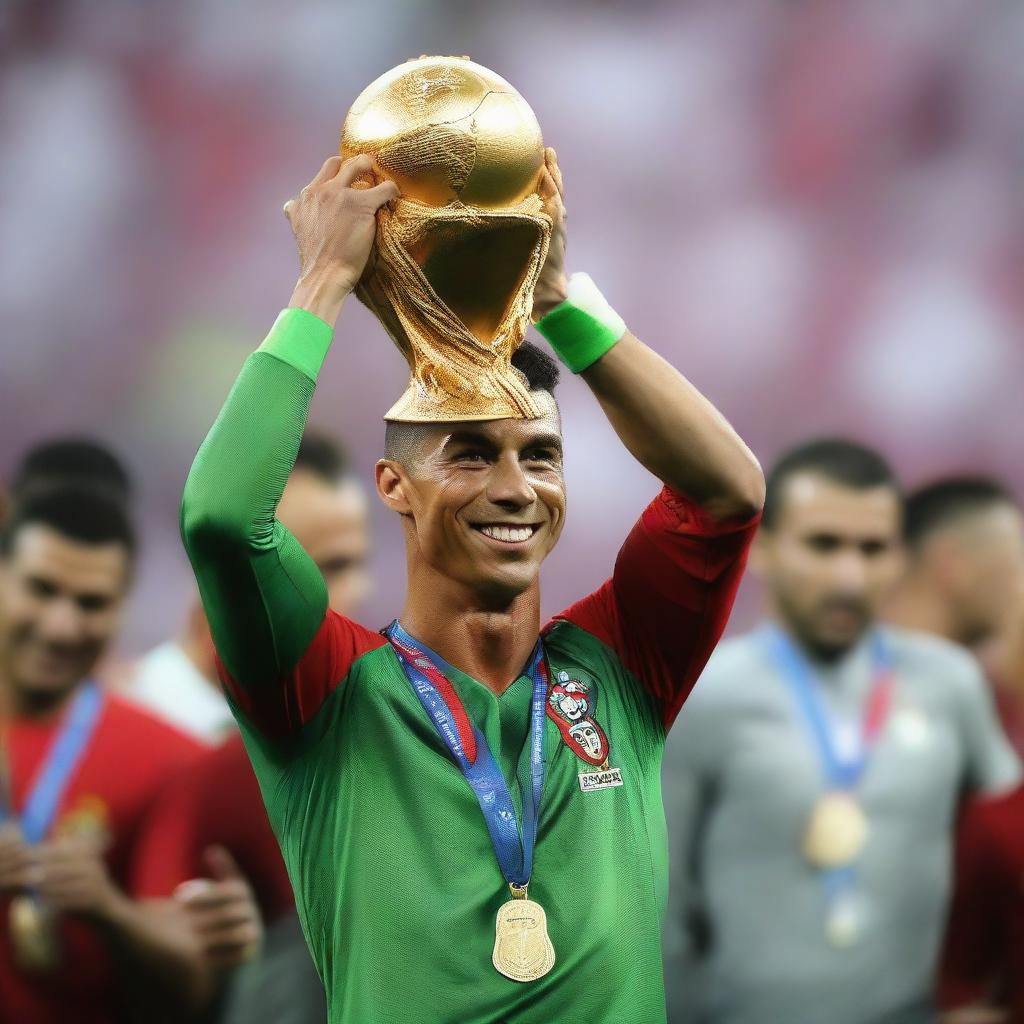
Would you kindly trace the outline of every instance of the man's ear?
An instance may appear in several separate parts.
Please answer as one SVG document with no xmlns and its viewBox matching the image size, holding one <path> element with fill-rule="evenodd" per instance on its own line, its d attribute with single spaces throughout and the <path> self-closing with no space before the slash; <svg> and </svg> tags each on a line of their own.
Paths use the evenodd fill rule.
<svg viewBox="0 0 1024 1024">
<path fill-rule="evenodd" d="M 375 477 L 377 493 L 386 506 L 392 510 L 402 515 L 411 514 L 412 509 L 406 493 L 409 482 L 402 465 L 394 460 L 382 459 L 375 464 Z"/>
</svg>

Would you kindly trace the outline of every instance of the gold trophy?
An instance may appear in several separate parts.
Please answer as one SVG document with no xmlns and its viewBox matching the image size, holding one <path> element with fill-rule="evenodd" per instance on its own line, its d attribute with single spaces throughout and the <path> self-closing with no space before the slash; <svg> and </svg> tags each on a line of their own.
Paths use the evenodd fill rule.
<svg viewBox="0 0 1024 1024">
<path fill-rule="evenodd" d="M 540 417 L 541 413 L 522 376 L 509 362 L 527 329 L 535 284 L 546 256 L 552 226 L 537 190 L 544 163 L 544 147 L 536 116 L 515 89 L 496 74 L 464 57 L 421 57 L 386 72 L 363 91 L 346 116 L 341 135 L 341 156 L 372 155 L 378 176 L 396 181 L 402 197 L 379 210 L 375 249 L 357 290 L 358 297 L 375 313 L 406 359 L 412 374 L 409 386 L 384 419 L 397 421 L 428 422 Z"/>
</svg>

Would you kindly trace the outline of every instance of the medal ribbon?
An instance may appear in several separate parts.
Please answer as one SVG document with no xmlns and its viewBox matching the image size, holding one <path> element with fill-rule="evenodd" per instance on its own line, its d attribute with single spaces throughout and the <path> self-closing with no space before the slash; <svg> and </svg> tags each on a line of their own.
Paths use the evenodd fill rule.
<svg viewBox="0 0 1024 1024">
<path fill-rule="evenodd" d="M 865 705 L 856 749 L 841 753 L 835 740 L 837 731 L 835 724 L 816 686 L 813 669 L 804 654 L 783 630 L 773 627 L 769 633 L 770 643 L 811 733 L 815 739 L 821 762 L 831 788 L 849 791 L 857 785 L 867 765 L 869 755 L 882 730 L 891 705 L 893 686 L 893 675 L 889 653 L 880 631 L 876 630 L 872 637 L 873 680 Z"/>
<path fill-rule="evenodd" d="M 817 687 L 812 666 L 791 637 L 779 628 L 769 628 L 768 640 L 816 743 L 820 759 L 830 788 L 850 792 L 858 784 L 866 768 L 870 752 L 880 735 L 891 705 L 894 680 L 890 655 L 880 631 L 876 629 L 871 639 L 873 668 L 873 677 L 860 724 L 860 732 L 852 749 L 841 752 L 835 740 L 837 729 Z M 853 862 L 843 866 L 824 870 L 822 877 L 829 909 L 830 926 L 852 905 L 856 907 L 856 870 Z"/>
<path fill-rule="evenodd" d="M 96 682 L 88 681 L 79 690 L 66 712 L 59 733 L 52 743 L 27 796 L 19 821 L 27 843 L 36 844 L 45 838 L 54 819 L 67 786 L 95 730 L 102 704 L 102 694 Z M 13 807 L 0 803 L 0 823 L 14 816 Z"/>
<path fill-rule="evenodd" d="M 412 638 L 396 620 L 384 632 L 391 643 L 413 689 L 459 768 L 476 795 L 503 875 L 509 884 L 521 887 L 529 882 L 546 766 L 543 741 L 548 685 L 548 674 L 540 640 L 531 656 L 528 671 L 533 684 L 530 733 L 530 779 L 518 778 L 524 816 L 520 827 L 508 787 L 500 767 L 494 759 L 483 734 L 470 720 L 463 704 L 443 670 L 451 668 L 444 660 Z"/>
</svg>

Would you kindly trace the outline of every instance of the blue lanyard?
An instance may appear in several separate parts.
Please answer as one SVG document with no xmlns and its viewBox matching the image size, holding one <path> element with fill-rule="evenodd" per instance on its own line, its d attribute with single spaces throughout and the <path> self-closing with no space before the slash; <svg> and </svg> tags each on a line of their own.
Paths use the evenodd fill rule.
<svg viewBox="0 0 1024 1024">
<path fill-rule="evenodd" d="M 102 704 L 102 694 L 98 685 L 93 681 L 88 681 L 79 689 L 66 713 L 58 735 L 53 742 L 30 790 L 20 817 L 20 822 L 25 841 L 35 845 L 45 838 L 52 824 L 67 786 L 87 747 L 97 724 Z M 12 809 L 0 806 L 0 823 L 14 814 Z"/>
<path fill-rule="evenodd" d="M 778 627 L 770 626 L 767 631 L 768 641 L 807 725 L 815 740 L 820 760 L 830 786 L 840 789 L 852 789 L 859 781 L 866 767 L 870 749 L 880 730 L 879 714 L 884 715 L 888 700 L 888 689 L 891 685 L 891 660 L 880 631 L 876 629 L 872 637 L 873 682 L 856 749 L 845 754 L 840 751 L 835 740 L 835 726 L 818 690 L 813 670 L 806 657 L 790 636 Z"/>
<path fill-rule="evenodd" d="M 504 878 L 511 885 L 522 887 L 529 882 L 532 872 L 533 855 L 546 766 L 543 746 L 548 680 L 540 640 L 531 656 L 528 672 L 533 684 L 530 736 L 530 780 L 518 779 L 523 809 L 523 820 L 520 828 L 506 781 L 480 730 L 470 722 L 461 701 L 439 666 L 449 667 L 441 658 L 415 640 L 395 621 L 385 631 L 416 694 L 478 800 Z"/>
</svg>

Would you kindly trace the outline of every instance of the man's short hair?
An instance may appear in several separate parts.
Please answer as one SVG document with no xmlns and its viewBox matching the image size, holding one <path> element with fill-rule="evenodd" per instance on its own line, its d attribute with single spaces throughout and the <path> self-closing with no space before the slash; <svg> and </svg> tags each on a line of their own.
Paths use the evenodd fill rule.
<svg viewBox="0 0 1024 1024">
<path fill-rule="evenodd" d="M 913 490 L 905 499 L 904 537 L 910 549 L 918 551 L 933 534 L 978 513 L 987 511 L 994 506 L 1006 504 L 1016 507 L 1017 502 L 1006 487 L 994 479 L 981 476 L 960 476 L 940 479 Z"/>
<path fill-rule="evenodd" d="M 786 451 L 776 462 L 768 474 L 766 482 L 766 495 L 761 524 L 770 529 L 777 523 L 786 485 L 793 476 L 802 473 L 811 473 L 855 490 L 866 490 L 878 487 L 889 487 L 899 493 L 899 484 L 889 464 L 877 451 L 853 441 L 841 438 L 818 438 Z"/>
<path fill-rule="evenodd" d="M 294 466 L 295 469 L 305 469 L 332 485 L 337 484 L 350 473 L 350 462 L 348 452 L 339 442 L 324 434 L 314 431 L 307 431 L 301 440 Z"/>
<path fill-rule="evenodd" d="M 136 552 L 136 537 L 126 505 L 115 497 L 90 486 L 75 483 L 64 486 L 29 490 L 15 502 L 10 516 L 0 531 L 0 555 L 9 555 L 19 534 L 24 528 L 35 525 L 47 527 L 67 539 L 80 544 L 97 545 L 116 543 L 126 547 L 130 561 Z"/>
<path fill-rule="evenodd" d="M 511 364 L 523 374 L 531 391 L 545 391 L 553 396 L 560 378 L 559 364 L 548 353 L 532 342 L 524 341 L 511 356 Z M 389 421 L 386 426 L 385 441 L 385 458 L 404 463 L 411 456 L 422 433 L 422 428 L 430 424 L 393 422 Z"/>
<path fill-rule="evenodd" d="M 560 367 L 554 358 L 534 343 L 525 340 L 516 350 L 511 357 L 511 365 L 526 376 L 530 391 L 545 391 L 553 396 L 560 379 Z"/>
<path fill-rule="evenodd" d="M 40 491 L 71 485 L 84 487 L 103 492 L 115 500 L 126 503 L 132 499 L 133 483 L 129 472 L 117 455 L 102 443 L 88 437 L 68 437 L 49 440 L 32 447 L 23 457 L 14 472 L 11 485 L 11 497 L 15 502 L 30 491 Z"/>
</svg>

